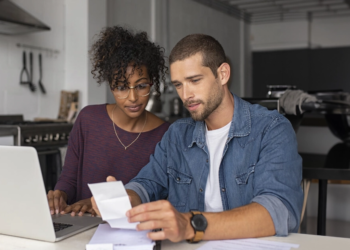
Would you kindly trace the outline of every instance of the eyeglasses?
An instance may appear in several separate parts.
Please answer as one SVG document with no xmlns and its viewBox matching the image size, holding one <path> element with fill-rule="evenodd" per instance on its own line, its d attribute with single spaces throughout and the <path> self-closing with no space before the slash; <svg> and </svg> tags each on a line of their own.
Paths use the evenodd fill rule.
<svg viewBox="0 0 350 250">
<path fill-rule="evenodd" d="M 151 86 L 154 84 L 152 83 L 142 83 L 133 87 L 125 85 L 120 85 L 116 86 L 115 91 L 118 98 L 123 99 L 127 98 L 129 96 L 130 90 L 130 89 L 134 89 L 138 95 L 139 96 L 147 96 L 149 95 L 151 91 Z"/>
</svg>

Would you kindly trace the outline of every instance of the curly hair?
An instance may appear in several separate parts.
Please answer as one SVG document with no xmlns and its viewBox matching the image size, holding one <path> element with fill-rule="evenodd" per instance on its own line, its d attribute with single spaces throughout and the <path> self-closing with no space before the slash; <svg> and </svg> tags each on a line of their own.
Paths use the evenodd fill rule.
<svg viewBox="0 0 350 250">
<path fill-rule="evenodd" d="M 92 64 L 92 68 L 91 72 L 99 84 L 103 82 L 108 82 L 111 90 L 115 89 L 119 81 L 126 85 L 129 84 L 127 79 L 125 77 L 125 73 L 128 66 L 132 64 L 133 68 L 138 70 L 140 74 L 142 73 L 140 67 L 145 66 L 157 94 L 160 95 L 159 87 L 162 80 L 165 84 L 165 74 L 167 73 L 168 69 L 165 64 L 164 53 L 164 48 L 161 47 L 148 40 L 148 37 L 146 32 L 135 33 L 132 31 L 119 26 L 112 27 L 107 27 L 100 32 L 98 40 L 92 45 L 90 52 L 90 57 Z"/>
</svg>

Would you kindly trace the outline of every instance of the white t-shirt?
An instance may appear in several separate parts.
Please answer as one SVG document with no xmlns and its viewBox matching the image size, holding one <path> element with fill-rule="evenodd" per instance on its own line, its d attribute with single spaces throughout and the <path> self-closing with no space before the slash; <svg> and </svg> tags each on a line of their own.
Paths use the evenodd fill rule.
<svg viewBox="0 0 350 250">
<path fill-rule="evenodd" d="M 205 192 L 205 212 L 219 212 L 223 211 L 219 179 L 219 170 L 223 154 L 223 152 L 228 135 L 231 124 L 231 122 L 221 128 L 216 130 L 207 131 L 209 130 L 206 126 L 206 140 L 209 152 L 210 158 L 210 167 Z"/>
</svg>

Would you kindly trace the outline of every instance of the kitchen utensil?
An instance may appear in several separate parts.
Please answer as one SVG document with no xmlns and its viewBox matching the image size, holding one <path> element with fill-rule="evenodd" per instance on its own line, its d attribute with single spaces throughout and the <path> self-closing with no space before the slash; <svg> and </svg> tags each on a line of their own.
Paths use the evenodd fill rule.
<svg viewBox="0 0 350 250">
<path fill-rule="evenodd" d="M 27 69 L 26 64 L 26 53 L 27 52 L 23 51 L 23 55 L 22 60 L 23 64 L 22 69 L 20 75 L 20 84 L 29 84 L 31 80 L 31 78 Z M 25 82 L 23 78 L 24 74 L 26 78 L 26 80 Z"/>
<path fill-rule="evenodd" d="M 33 54 L 34 53 L 30 52 L 29 57 L 30 74 L 30 81 L 28 82 L 30 90 L 33 92 L 35 92 L 36 88 L 34 84 L 33 83 Z"/>
<path fill-rule="evenodd" d="M 40 89 L 43 94 L 46 94 L 46 91 L 44 86 L 42 82 L 42 56 L 40 52 L 39 57 L 39 79 L 38 84 Z"/>
</svg>

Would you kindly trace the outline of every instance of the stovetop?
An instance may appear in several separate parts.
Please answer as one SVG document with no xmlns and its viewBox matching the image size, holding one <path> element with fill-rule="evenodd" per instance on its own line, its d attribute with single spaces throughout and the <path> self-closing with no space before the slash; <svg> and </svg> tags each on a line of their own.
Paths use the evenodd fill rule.
<svg viewBox="0 0 350 250">
<path fill-rule="evenodd" d="M 1 121 L 0 119 L 0 125 L 29 125 L 46 124 L 67 124 L 67 122 L 61 122 L 45 121 Z"/>
<path fill-rule="evenodd" d="M 26 121 L 19 119 L 0 119 L 0 136 L 14 135 L 14 144 L 24 146 L 32 146 L 38 148 L 46 148 L 59 147 L 64 146 L 68 144 L 69 135 L 72 128 L 73 124 L 62 122 L 40 121 Z"/>
</svg>

